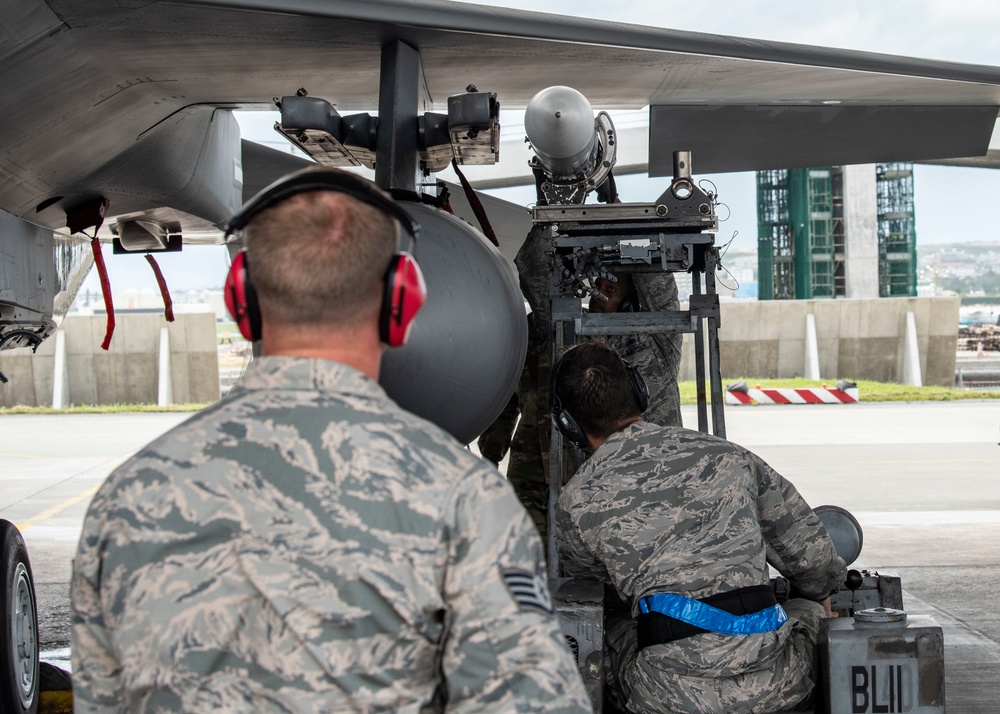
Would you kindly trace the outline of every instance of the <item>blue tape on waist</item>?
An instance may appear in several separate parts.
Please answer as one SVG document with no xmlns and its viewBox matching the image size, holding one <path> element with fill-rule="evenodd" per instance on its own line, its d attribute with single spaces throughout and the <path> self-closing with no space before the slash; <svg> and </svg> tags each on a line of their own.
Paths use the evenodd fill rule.
<svg viewBox="0 0 1000 714">
<path fill-rule="evenodd" d="M 660 593 L 639 598 L 639 608 L 642 613 L 656 612 L 709 631 L 725 634 L 744 635 L 770 632 L 778 629 L 788 620 L 788 616 L 780 605 L 775 605 L 754 613 L 742 615 L 735 615 L 697 600 L 674 593 Z"/>
</svg>

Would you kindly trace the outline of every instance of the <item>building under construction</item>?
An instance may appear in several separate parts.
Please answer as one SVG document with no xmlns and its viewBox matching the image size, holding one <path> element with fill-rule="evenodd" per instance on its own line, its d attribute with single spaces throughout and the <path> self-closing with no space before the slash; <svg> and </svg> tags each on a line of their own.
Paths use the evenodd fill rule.
<svg viewBox="0 0 1000 714">
<path fill-rule="evenodd" d="M 916 295 L 917 266 L 912 163 L 760 171 L 757 175 L 758 245 L 758 299 L 865 298 Z"/>
</svg>

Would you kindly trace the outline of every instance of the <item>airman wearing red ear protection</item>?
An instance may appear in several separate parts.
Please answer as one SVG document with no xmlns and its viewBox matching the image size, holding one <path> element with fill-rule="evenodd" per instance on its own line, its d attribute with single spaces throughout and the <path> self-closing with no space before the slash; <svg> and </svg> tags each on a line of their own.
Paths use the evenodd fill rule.
<svg viewBox="0 0 1000 714">
<path fill-rule="evenodd" d="M 332 327 L 361 325 L 375 307 L 374 295 L 378 293 L 377 323 L 380 341 L 391 348 L 404 345 L 414 318 L 427 296 L 421 270 L 410 252 L 398 252 L 398 225 L 414 245 L 420 228 L 400 206 L 371 183 L 344 171 L 306 170 L 280 180 L 250 200 L 228 224 L 227 233 L 244 232 L 249 248 L 234 259 L 225 287 L 226 305 L 243 335 L 251 341 L 262 339 L 266 321 L 274 337 L 287 334 L 292 325 Z M 279 346 L 264 344 L 268 354 Z"/>
<path fill-rule="evenodd" d="M 247 243 L 227 287 L 234 316 L 248 336 L 262 338 L 264 352 L 223 399 L 142 449 L 107 480 L 87 513 L 73 578 L 75 672 L 81 675 L 79 691 L 98 709 L 112 691 L 115 706 L 127 711 L 149 707 L 182 711 L 433 711 L 590 712 L 590 700 L 555 616 L 539 536 L 503 477 L 444 431 L 396 404 L 376 381 L 385 348 L 403 343 L 425 293 L 413 258 L 398 251 L 399 225 L 413 242 L 418 230 L 405 212 L 371 183 L 340 170 L 312 169 L 283 179 L 252 200 L 229 224 Z"/>
</svg>

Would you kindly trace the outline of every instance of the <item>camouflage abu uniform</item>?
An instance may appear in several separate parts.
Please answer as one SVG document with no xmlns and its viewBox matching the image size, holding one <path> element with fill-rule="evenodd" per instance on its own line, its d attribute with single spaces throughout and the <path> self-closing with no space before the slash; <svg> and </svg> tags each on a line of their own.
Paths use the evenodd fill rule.
<svg viewBox="0 0 1000 714">
<path fill-rule="evenodd" d="M 112 474 L 95 496 L 86 518 L 72 578 L 75 711 L 306 712 L 351 711 L 589 711 L 589 701 L 548 604 L 540 542 L 503 478 L 436 427 L 398 408 L 371 378 L 336 362 L 285 357 L 267 357 L 254 361 L 240 384 L 224 399 L 150 444 Z"/>
<path fill-rule="evenodd" d="M 550 372 L 549 328 L 549 256 L 552 239 L 547 229 L 535 226 L 529 234 L 514 260 L 520 275 L 521 290 L 532 310 L 526 359 L 517 390 L 504 412 L 484 433 L 477 444 L 484 457 L 498 463 L 510 449 L 507 478 L 544 538 L 546 533 L 550 436 L 549 376 Z M 610 336 L 605 340 L 622 358 L 641 372 L 649 390 L 649 407 L 644 417 L 657 424 L 682 426 L 677 378 L 681 351 L 681 334 L 664 334 Z M 644 310 L 679 310 L 677 285 L 672 273 L 632 274 L 633 287 Z"/>
<path fill-rule="evenodd" d="M 638 598 L 657 593 L 677 593 L 695 599 L 769 582 L 765 551 L 770 545 L 784 561 L 783 573 L 804 596 L 818 601 L 831 593 L 846 577 L 846 569 L 817 517 L 790 483 L 751 452 L 711 435 L 639 421 L 611 435 L 565 486 L 559 501 L 557 538 L 562 567 L 568 576 L 595 578 L 613 585 L 636 616 Z M 635 621 L 628 616 L 608 624 L 607 640 L 612 665 L 630 712 L 771 712 L 794 707 L 810 694 L 813 657 L 823 608 L 818 603 L 796 598 L 784 604 L 789 618 L 777 631 L 746 635 L 703 633 L 637 651 Z"/>
</svg>

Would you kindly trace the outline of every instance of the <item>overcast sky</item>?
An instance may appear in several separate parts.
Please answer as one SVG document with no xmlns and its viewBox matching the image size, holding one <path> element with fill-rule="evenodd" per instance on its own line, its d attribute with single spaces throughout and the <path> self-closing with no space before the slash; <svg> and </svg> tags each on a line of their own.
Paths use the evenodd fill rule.
<svg viewBox="0 0 1000 714">
<path fill-rule="evenodd" d="M 667 28 L 1000 66 L 1000 3 L 984 0 L 949 2 L 941 0 L 884 0 L 878 3 L 844 0 L 834 3 L 809 3 L 791 0 L 731 0 L 713 4 L 668 0 L 544 0 L 499 0 L 486 4 Z M 960 240 L 1000 240 L 1000 223 L 995 210 L 1000 194 L 1000 170 L 916 166 L 915 175 L 917 245 Z M 732 246 L 752 249 L 756 244 L 755 186 L 753 173 L 712 175 L 731 217 L 720 225 L 719 245 L 738 234 Z M 221 285 L 226 269 L 225 252 L 219 248 L 190 247 L 181 255 L 162 255 L 158 259 L 172 290 Z M 133 256 L 115 257 L 106 250 L 114 290 L 156 286 L 146 262 Z M 617 185 L 624 201 L 651 201 L 663 191 L 666 180 L 622 176 Z M 530 203 L 533 191 L 510 189 L 497 194 L 519 203 Z M 99 290 L 95 272 L 86 281 L 85 288 Z"/>
</svg>

